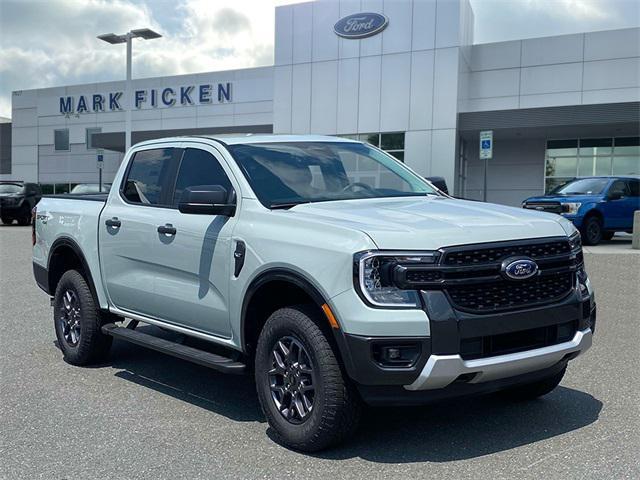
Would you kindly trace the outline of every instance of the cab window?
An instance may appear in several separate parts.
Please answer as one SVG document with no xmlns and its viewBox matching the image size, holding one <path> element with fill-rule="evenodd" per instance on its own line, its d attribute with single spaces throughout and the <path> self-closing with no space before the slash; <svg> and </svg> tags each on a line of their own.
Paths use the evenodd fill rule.
<svg viewBox="0 0 640 480">
<path fill-rule="evenodd" d="M 229 194 L 232 190 L 231 182 L 217 159 L 210 153 L 204 150 L 192 148 L 186 148 L 184 152 L 178 172 L 173 199 L 173 205 L 177 207 L 182 194 L 186 188 L 195 186 L 208 185 L 219 185 L 225 188 Z"/>
<path fill-rule="evenodd" d="M 139 151 L 134 155 L 122 187 L 122 196 L 130 203 L 153 206 L 169 206 L 170 186 L 170 180 L 172 176 L 175 152 L 175 148 L 164 148 Z"/>
</svg>

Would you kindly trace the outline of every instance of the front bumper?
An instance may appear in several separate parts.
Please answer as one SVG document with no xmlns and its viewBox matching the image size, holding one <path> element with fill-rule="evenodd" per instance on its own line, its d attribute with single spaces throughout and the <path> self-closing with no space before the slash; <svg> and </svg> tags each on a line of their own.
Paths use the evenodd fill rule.
<svg viewBox="0 0 640 480">
<path fill-rule="evenodd" d="M 596 308 L 593 294 L 583 297 L 577 287 L 568 297 L 558 303 L 524 310 L 478 315 L 454 310 L 442 291 L 423 291 L 431 336 L 394 337 L 368 337 L 337 332 L 336 338 L 347 373 L 356 384 L 364 401 L 377 405 L 415 405 L 429 403 L 438 399 L 490 392 L 549 376 L 563 368 L 568 362 L 590 347 L 596 324 Z M 374 352 L 382 345 L 415 345 L 420 353 L 412 365 L 399 368 L 381 365 Z M 513 350 L 494 348 L 507 337 L 519 342 Z M 542 346 L 530 340 L 541 334 L 547 340 Z M 486 348 L 492 341 L 494 349 Z"/>
<path fill-rule="evenodd" d="M 549 368 L 563 360 L 570 360 L 587 350 L 592 345 L 592 332 L 589 328 L 583 331 L 577 331 L 574 337 L 571 341 L 536 349 L 493 357 L 471 360 L 463 360 L 460 355 L 431 355 L 429 359 L 416 380 L 403 388 L 413 391 L 444 388 L 463 376 L 466 382 L 473 384 L 496 380 L 511 377 Z"/>
</svg>

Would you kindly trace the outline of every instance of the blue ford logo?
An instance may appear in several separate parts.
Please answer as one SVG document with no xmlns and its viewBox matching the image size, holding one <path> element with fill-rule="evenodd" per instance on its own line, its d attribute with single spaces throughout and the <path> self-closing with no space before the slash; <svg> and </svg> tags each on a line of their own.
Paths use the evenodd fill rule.
<svg viewBox="0 0 640 480">
<path fill-rule="evenodd" d="M 512 259 L 506 259 L 502 264 L 502 272 L 507 277 L 514 280 L 522 280 L 530 278 L 534 276 L 538 273 L 538 265 L 532 260 L 525 258 Z"/>
<path fill-rule="evenodd" d="M 388 19 L 384 15 L 376 13 L 358 13 L 341 18 L 334 26 L 334 31 L 337 35 L 345 38 L 356 39 L 368 37 L 376 34 L 385 29 L 388 23 Z"/>
</svg>

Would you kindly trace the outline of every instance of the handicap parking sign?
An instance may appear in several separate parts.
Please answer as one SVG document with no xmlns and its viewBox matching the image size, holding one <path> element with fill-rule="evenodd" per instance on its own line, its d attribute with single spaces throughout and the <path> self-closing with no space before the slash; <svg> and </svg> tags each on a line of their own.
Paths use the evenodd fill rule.
<svg viewBox="0 0 640 480">
<path fill-rule="evenodd" d="M 480 131 L 480 153 L 479 155 L 480 159 L 492 159 L 493 135 L 493 131 Z"/>
</svg>

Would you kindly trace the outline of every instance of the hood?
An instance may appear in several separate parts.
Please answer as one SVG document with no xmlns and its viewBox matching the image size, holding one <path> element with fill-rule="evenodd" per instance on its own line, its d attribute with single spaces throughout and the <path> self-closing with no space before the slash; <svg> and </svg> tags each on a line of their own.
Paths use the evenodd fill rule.
<svg viewBox="0 0 640 480">
<path fill-rule="evenodd" d="M 567 202 L 590 203 L 599 201 L 602 199 L 602 195 L 578 195 L 574 194 L 572 195 L 548 195 L 531 197 L 526 199 L 525 202 Z"/>
<path fill-rule="evenodd" d="M 436 249 L 447 246 L 508 240 L 570 235 L 574 229 L 571 223 L 559 215 L 493 204 L 428 196 L 428 197 L 365 199 L 301 204 L 288 211 L 293 215 L 359 230 L 367 234 L 380 249 Z"/>
</svg>

